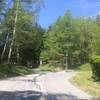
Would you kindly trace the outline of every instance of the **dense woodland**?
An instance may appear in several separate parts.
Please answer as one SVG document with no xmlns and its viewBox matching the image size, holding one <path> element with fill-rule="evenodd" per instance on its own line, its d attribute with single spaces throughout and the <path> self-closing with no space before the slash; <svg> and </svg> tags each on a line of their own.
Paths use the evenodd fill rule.
<svg viewBox="0 0 100 100">
<path fill-rule="evenodd" d="M 6 1 L 8 0 L 1 0 L 0 7 L 0 16 L 1 20 L 0 29 L 0 57 L 1 63 L 15 64 L 28 65 L 34 65 L 34 67 L 38 65 L 39 65 L 39 61 L 41 50 L 43 47 L 43 35 L 44 31 L 41 27 L 41 26 L 37 24 L 37 16 L 40 9 L 41 4 L 40 0 L 9 0 L 9 2 Z"/>
<path fill-rule="evenodd" d="M 68 66 L 69 68 L 73 66 L 73 65 L 80 64 L 88 63 L 90 60 L 91 56 L 96 55 L 100 55 L 100 15 L 98 14 L 94 16 L 96 17 L 74 17 L 69 9 L 64 15 L 65 16 L 59 16 L 57 20 L 50 26 L 45 34 L 44 43 L 44 49 L 41 55 L 41 57 L 44 61 L 51 62 L 55 64 L 57 64 L 57 66 Z"/>
<path fill-rule="evenodd" d="M 0 89 L 0 99 L 5 100 L 2 98 L 3 94 L 6 100 L 14 97 L 17 100 L 16 96 L 21 100 L 20 97 L 23 99 L 28 99 L 35 98 L 43 100 L 52 99 L 59 100 L 71 98 L 79 100 L 81 96 L 85 98 L 85 90 L 89 97 L 93 97 L 97 96 L 100 97 L 100 13 L 93 16 L 74 16 L 72 10 L 67 10 L 63 15 L 58 17 L 48 28 L 43 28 L 39 23 L 39 16 L 41 8 L 45 6 L 45 0 L 0 0 L 0 79 L 1 80 L 0 84 L 1 88 Z M 63 4 L 64 0 L 58 1 L 63 2 L 58 6 L 60 4 L 55 2 L 56 0 L 47 3 L 47 11 L 49 11 L 48 3 L 52 5 L 53 3 L 53 7 L 57 7 L 61 7 L 63 8 Z M 90 5 L 96 1 L 92 2 L 92 0 L 79 0 L 79 2 L 86 2 L 86 6 Z M 76 12 L 76 9 L 71 1 L 69 7 L 73 7 Z M 48 18 L 48 19 L 41 21 L 46 24 L 49 22 Z M 52 13 L 50 16 L 47 13 L 47 17 L 56 16 Z M 76 90 L 78 86 L 83 92 Z M 50 9 L 51 13 L 54 8 Z M 80 14 L 81 9 L 78 10 Z M 9 79 L 11 77 L 15 77 L 15 78 Z M 47 91 L 41 91 L 45 89 Z M 94 97 L 93 100 L 97 100 Z M 16 77 L 17 76 L 23 76 L 21 77 Z M 65 8 L 67 8 L 68 3 Z M 86 94 L 86 99 L 88 96 Z M 92 14 L 91 12 L 88 14 Z M 59 82 L 60 84 L 56 83 Z M 61 90 L 61 92 L 58 91 Z M 100 100 L 100 98 L 97 99 Z M 61 8 L 60 9 L 62 12 Z M 73 93 L 76 92 L 78 93 Z"/>
<path fill-rule="evenodd" d="M 66 12 L 63 16 L 59 16 L 57 20 L 51 25 L 50 25 L 48 29 L 43 29 L 37 22 L 37 18 L 39 11 L 41 7 L 41 0 L 9 0 L 9 2 L 6 1 L 8 0 L 0 0 L 0 59 L 1 63 L 15 64 L 26 65 L 38 66 L 41 60 L 45 63 L 53 63 L 58 65 L 56 66 L 62 66 L 60 67 L 66 66 L 70 68 L 74 65 L 79 64 L 83 64 L 89 62 L 90 59 L 92 55 L 100 55 L 100 15 L 98 14 L 94 16 L 96 17 L 74 17 L 70 10 L 66 11 Z"/>
</svg>

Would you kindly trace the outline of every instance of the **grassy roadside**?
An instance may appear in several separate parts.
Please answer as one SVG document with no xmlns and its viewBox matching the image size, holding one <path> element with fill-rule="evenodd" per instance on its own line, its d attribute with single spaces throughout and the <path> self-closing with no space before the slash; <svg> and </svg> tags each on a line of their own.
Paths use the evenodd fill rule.
<svg viewBox="0 0 100 100">
<path fill-rule="evenodd" d="M 47 72 L 45 71 L 50 72 L 55 72 L 61 70 L 59 67 L 56 67 L 51 64 L 47 64 L 39 67 L 37 68 L 33 68 L 33 69 L 23 66 L 19 66 L 11 65 L 4 64 L 0 65 L 0 79 L 8 78 L 11 77 L 20 76 L 24 75 L 31 74 L 39 72 L 43 71 L 42 72 L 44 71 Z"/>
<path fill-rule="evenodd" d="M 61 67 L 58 67 L 53 65 L 49 63 L 50 64 L 46 64 L 42 66 L 40 66 L 40 67 L 35 69 L 36 72 L 43 71 L 51 72 L 55 72 L 63 70 Z"/>
<path fill-rule="evenodd" d="M 20 76 L 34 73 L 34 70 L 24 66 L 18 66 L 10 65 L 4 64 L 6 65 L 2 64 L 4 65 L 0 65 L 0 79 L 11 77 Z"/>
<path fill-rule="evenodd" d="M 83 90 L 87 92 L 87 93 L 97 97 L 100 97 L 100 82 L 95 82 L 92 78 L 92 73 L 90 64 L 86 64 L 82 65 L 75 69 L 74 70 L 79 72 L 80 73 L 76 75 L 71 81 L 73 84 L 79 87 Z"/>
</svg>

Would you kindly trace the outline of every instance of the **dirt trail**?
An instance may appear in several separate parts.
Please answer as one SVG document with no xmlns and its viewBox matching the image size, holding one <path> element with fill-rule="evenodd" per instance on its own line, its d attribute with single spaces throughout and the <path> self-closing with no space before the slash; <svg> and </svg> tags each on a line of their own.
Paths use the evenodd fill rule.
<svg viewBox="0 0 100 100">
<path fill-rule="evenodd" d="M 0 83 L 0 100 L 92 100 L 92 97 L 81 90 L 72 85 L 69 81 L 69 79 L 75 76 L 77 74 L 74 72 L 66 72 L 62 71 L 64 72 L 50 73 L 46 72 L 46 73 L 35 74 L 23 76 L 22 77 L 10 78 L 5 80 L 1 80 Z"/>
</svg>

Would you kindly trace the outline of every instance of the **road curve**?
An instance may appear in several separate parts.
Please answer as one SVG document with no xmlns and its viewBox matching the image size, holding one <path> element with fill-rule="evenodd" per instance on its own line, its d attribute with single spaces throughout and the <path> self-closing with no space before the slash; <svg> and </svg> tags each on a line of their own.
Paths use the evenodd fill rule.
<svg viewBox="0 0 100 100">
<path fill-rule="evenodd" d="M 70 79 L 76 75 L 78 73 L 71 71 L 67 72 L 63 71 L 61 72 L 55 73 L 51 73 L 44 75 L 40 77 L 41 81 L 44 91 L 44 93 L 49 94 L 47 95 L 51 94 L 54 95 L 54 93 L 57 97 L 54 99 L 49 99 L 52 100 L 92 100 L 92 96 L 91 96 L 87 94 L 83 91 L 73 85 L 69 82 L 69 78 Z M 58 97 L 59 99 L 56 98 Z"/>
<path fill-rule="evenodd" d="M 19 77 L 11 78 L 5 80 L 1 80 L 0 83 L 0 100 L 92 100 L 92 97 L 81 90 L 72 85 L 69 81 L 69 79 L 75 76 L 77 74 L 74 72 L 70 72 L 72 71 L 67 72 L 63 71 L 62 72 L 52 73 L 44 72 L 46 73 L 41 72 L 43 73 L 28 75 Z"/>
</svg>

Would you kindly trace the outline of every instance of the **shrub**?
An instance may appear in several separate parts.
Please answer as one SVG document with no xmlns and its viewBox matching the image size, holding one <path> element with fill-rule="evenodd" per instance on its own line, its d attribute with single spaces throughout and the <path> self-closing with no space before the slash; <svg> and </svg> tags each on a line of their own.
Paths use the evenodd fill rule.
<svg viewBox="0 0 100 100">
<path fill-rule="evenodd" d="M 90 62 L 92 66 L 93 78 L 97 80 L 100 80 L 100 56 L 94 55 L 96 56 L 92 56 Z"/>
</svg>

